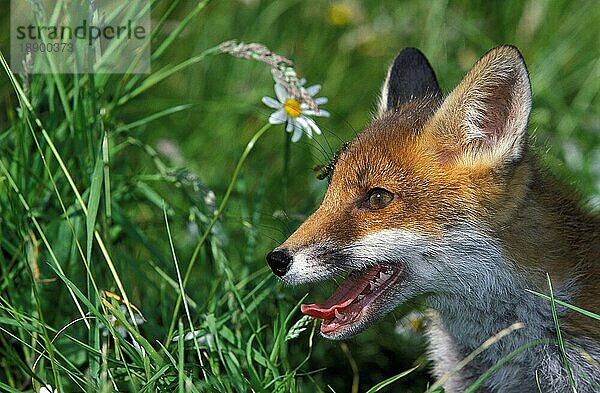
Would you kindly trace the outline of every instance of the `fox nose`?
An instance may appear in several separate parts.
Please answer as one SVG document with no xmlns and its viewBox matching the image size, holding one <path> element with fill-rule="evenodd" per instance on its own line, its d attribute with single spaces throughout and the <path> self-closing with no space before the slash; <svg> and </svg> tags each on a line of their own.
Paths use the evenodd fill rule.
<svg viewBox="0 0 600 393">
<path fill-rule="evenodd" d="M 284 276 L 289 270 L 291 266 L 293 257 L 284 249 L 282 250 L 274 250 L 268 253 L 266 257 L 268 263 L 274 274 L 280 277 Z"/>
</svg>

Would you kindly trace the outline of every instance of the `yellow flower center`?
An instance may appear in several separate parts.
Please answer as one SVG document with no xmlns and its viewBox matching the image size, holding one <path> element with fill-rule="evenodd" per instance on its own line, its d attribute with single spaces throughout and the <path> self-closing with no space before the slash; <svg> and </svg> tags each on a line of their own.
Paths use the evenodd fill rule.
<svg viewBox="0 0 600 393">
<path fill-rule="evenodd" d="M 355 12 L 351 5 L 347 3 L 339 1 L 333 4 L 330 8 L 328 14 L 328 19 L 330 23 L 336 26 L 343 26 L 347 25 L 352 22 Z"/>
<path fill-rule="evenodd" d="M 419 318 L 413 318 L 415 319 L 410 319 L 409 324 L 410 322 L 411 328 L 415 331 L 421 331 L 423 327 L 423 320 Z"/>
<path fill-rule="evenodd" d="M 285 102 L 283 106 L 283 107 L 285 111 L 290 117 L 295 118 L 301 115 L 301 108 L 300 103 L 296 100 L 292 98 L 288 98 Z"/>
</svg>

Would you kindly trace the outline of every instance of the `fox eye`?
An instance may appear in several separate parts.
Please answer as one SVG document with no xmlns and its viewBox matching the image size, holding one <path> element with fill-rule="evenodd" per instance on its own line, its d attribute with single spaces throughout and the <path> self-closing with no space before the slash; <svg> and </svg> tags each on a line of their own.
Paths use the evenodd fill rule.
<svg viewBox="0 0 600 393">
<path fill-rule="evenodd" d="M 381 209 L 387 206 L 393 199 L 393 194 L 389 191 L 382 188 L 373 188 L 367 193 L 368 208 L 372 210 L 376 210 Z"/>
</svg>

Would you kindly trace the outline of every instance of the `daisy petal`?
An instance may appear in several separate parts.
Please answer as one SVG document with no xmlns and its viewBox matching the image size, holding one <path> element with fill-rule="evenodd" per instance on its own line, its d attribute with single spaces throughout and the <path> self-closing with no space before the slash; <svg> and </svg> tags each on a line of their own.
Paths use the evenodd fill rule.
<svg viewBox="0 0 600 393">
<path fill-rule="evenodd" d="M 320 83 L 316 85 L 313 85 L 307 88 L 306 89 L 307 92 L 311 97 L 315 95 L 320 91 L 321 87 Z"/>
<path fill-rule="evenodd" d="M 268 96 L 266 96 L 262 98 L 262 102 L 267 106 L 274 109 L 280 109 L 282 105 L 280 105 L 282 104 L 273 98 Z"/>
<path fill-rule="evenodd" d="M 326 97 L 317 97 L 319 98 L 315 98 L 314 101 L 317 105 L 322 105 L 327 103 L 328 102 L 328 98 Z"/>
<path fill-rule="evenodd" d="M 327 111 L 325 110 L 320 109 L 322 110 L 318 110 L 320 111 L 314 115 L 316 116 L 323 117 L 329 117 L 330 115 L 331 114 Z"/>
<path fill-rule="evenodd" d="M 304 116 L 296 118 L 296 121 L 301 128 L 305 131 L 308 137 L 312 137 L 312 133 L 311 128 L 308 122 L 310 119 Z"/>
<path fill-rule="evenodd" d="M 290 119 L 290 120 L 287 121 L 286 127 L 286 131 L 288 132 L 292 132 L 295 127 L 295 120 Z"/>
<path fill-rule="evenodd" d="M 321 130 L 320 129 L 316 124 L 313 119 L 307 118 L 305 119 L 310 128 L 317 134 L 319 135 L 321 134 Z"/>
<path fill-rule="evenodd" d="M 115 330 L 121 337 L 126 338 L 126 337 L 128 333 L 127 329 L 124 326 L 120 325 L 115 327 Z"/>
<path fill-rule="evenodd" d="M 282 103 L 284 103 L 289 97 L 289 95 L 285 88 L 280 84 L 276 82 L 274 89 L 278 100 Z"/>
<path fill-rule="evenodd" d="M 321 109 L 319 109 L 319 111 L 308 110 L 304 110 L 302 111 L 303 115 L 309 116 L 328 117 L 330 116 L 330 113 L 328 111 Z"/>
<path fill-rule="evenodd" d="M 272 124 L 280 124 L 284 123 L 287 119 L 287 114 L 286 116 L 284 109 L 280 109 L 270 115 L 269 119 L 269 123 Z"/>
<path fill-rule="evenodd" d="M 302 129 L 298 124 L 294 124 L 294 133 L 292 136 L 291 141 L 294 142 L 294 143 L 299 141 L 301 137 L 302 133 Z"/>
</svg>

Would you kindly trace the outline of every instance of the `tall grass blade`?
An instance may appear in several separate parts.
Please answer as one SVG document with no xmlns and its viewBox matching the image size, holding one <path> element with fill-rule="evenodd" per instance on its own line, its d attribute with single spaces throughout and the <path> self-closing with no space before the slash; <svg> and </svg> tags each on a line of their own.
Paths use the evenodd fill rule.
<svg viewBox="0 0 600 393">
<path fill-rule="evenodd" d="M 368 390 L 366 393 L 374 393 L 378 392 L 382 389 L 392 384 L 402 378 L 408 375 L 420 367 L 420 365 L 418 365 L 414 367 L 396 375 L 389 378 L 377 384 Z"/>
<path fill-rule="evenodd" d="M 549 275 L 547 272 L 547 283 L 550 296 L 550 302 L 553 320 L 556 331 L 557 339 L 561 355 L 563 362 L 567 375 L 571 389 L 575 393 L 577 392 L 570 365 L 566 352 L 556 309 L 556 304 L 555 299 L 553 294 L 553 290 L 551 280 Z"/>
</svg>

